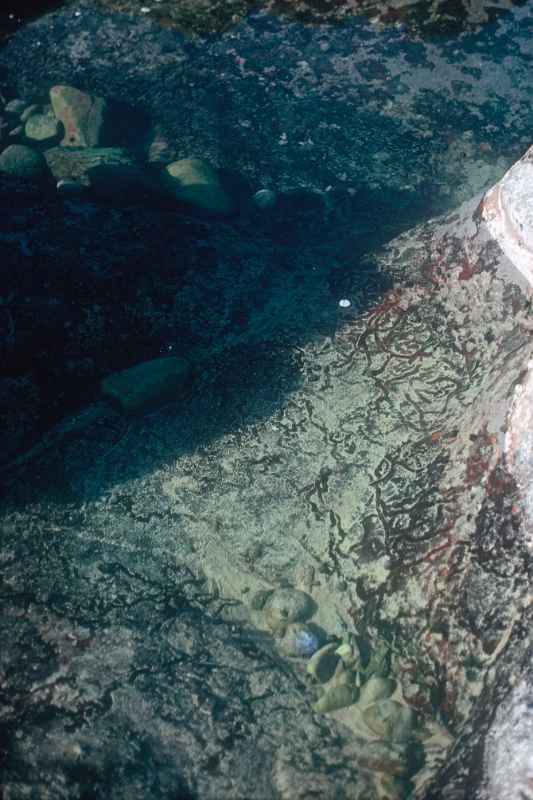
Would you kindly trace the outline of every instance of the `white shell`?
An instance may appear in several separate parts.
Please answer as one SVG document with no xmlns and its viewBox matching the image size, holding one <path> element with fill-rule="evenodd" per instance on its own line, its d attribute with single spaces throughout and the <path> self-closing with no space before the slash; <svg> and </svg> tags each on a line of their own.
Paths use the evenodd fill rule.
<svg viewBox="0 0 533 800">
<path fill-rule="evenodd" d="M 273 208 L 276 204 L 277 200 L 277 196 L 275 192 L 271 190 L 267 189 L 259 189 L 253 196 L 253 201 L 256 206 L 261 209 L 269 209 Z"/>
</svg>

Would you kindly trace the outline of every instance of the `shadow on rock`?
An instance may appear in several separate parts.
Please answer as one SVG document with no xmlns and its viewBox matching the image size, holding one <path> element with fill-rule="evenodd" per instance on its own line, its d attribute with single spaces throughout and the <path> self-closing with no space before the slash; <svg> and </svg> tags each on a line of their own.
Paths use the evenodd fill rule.
<svg viewBox="0 0 533 800">
<path fill-rule="evenodd" d="M 126 205 L 115 196 L 112 206 L 86 198 L 73 200 L 49 197 L 19 183 L 5 183 L 2 204 L 18 214 L 18 223 L 10 234 L 0 234 L 5 292 L 0 310 L 4 372 L 0 394 L 5 458 L 9 459 L 31 444 L 63 415 L 79 409 L 98 397 L 100 380 L 113 373 L 162 356 L 186 358 L 192 369 L 191 403 L 204 406 L 199 427 L 191 420 L 173 443 L 177 451 L 197 447 L 224 432 L 272 415 L 299 382 L 298 350 L 309 338 L 334 335 L 339 326 L 377 301 L 390 284 L 385 276 L 374 272 L 373 262 L 364 258 L 370 244 L 376 247 L 391 234 L 386 225 L 379 233 L 373 223 L 373 211 L 355 213 L 364 205 L 363 192 L 356 198 L 332 194 L 329 198 L 300 189 L 287 193 L 271 215 L 248 207 L 241 219 L 227 222 L 203 216 L 186 216 L 170 203 L 148 207 Z M 401 219 L 395 197 L 390 208 L 381 207 L 396 230 L 413 224 L 421 209 L 408 204 Z M 346 310 L 339 309 L 339 299 L 350 296 L 353 304 Z M 159 453 L 164 462 L 172 454 Z"/>
</svg>

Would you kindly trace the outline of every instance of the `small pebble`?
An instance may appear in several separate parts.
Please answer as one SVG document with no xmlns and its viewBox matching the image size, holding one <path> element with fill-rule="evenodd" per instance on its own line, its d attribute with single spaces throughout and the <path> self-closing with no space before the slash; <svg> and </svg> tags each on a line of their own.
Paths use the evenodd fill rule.
<svg viewBox="0 0 533 800">
<path fill-rule="evenodd" d="M 307 666 L 307 673 L 317 680 L 318 682 L 323 684 L 328 682 L 333 676 L 340 661 L 340 657 L 335 651 L 337 647 L 337 643 L 330 643 L 323 646 L 312 655 Z"/>
<path fill-rule="evenodd" d="M 60 194 L 77 194 L 82 192 L 86 190 L 86 187 L 81 183 L 74 180 L 62 179 L 58 181 L 57 180 L 56 189 Z"/>
<path fill-rule="evenodd" d="M 342 308 L 348 308 L 352 305 L 351 304 L 350 300 L 344 298 L 339 301 L 339 306 Z"/>
<path fill-rule="evenodd" d="M 38 151 L 24 145 L 16 144 L 11 144 L 0 155 L 0 172 L 20 178 L 32 180 L 40 180 L 45 178 L 49 174 L 47 164 L 43 155 Z"/>
<path fill-rule="evenodd" d="M 27 102 L 20 99 L 13 99 L 6 104 L 4 108 L 5 112 L 16 115 L 20 115 L 27 108 L 28 104 Z"/>
<path fill-rule="evenodd" d="M 280 649 L 288 656 L 298 658 L 309 658 L 318 650 L 321 644 L 319 637 L 311 627 L 305 624 L 299 623 L 293 623 L 288 625 L 285 633 L 280 642 Z"/>
<path fill-rule="evenodd" d="M 26 107 L 26 108 L 20 116 L 20 120 L 24 123 L 33 115 L 38 113 L 40 109 L 39 105 L 36 104 L 32 104 Z"/>
<path fill-rule="evenodd" d="M 274 191 L 267 189 L 259 189 L 253 196 L 253 201 L 256 206 L 257 207 L 263 210 L 272 208 L 276 205 L 277 197 L 276 193 Z"/>
<path fill-rule="evenodd" d="M 292 622 L 303 622 L 310 618 L 314 612 L 314 605 L 310 596 L 305 592 L 289 588 L 281 588 L 274 591 L 268 598 L 265 603 L 264 608 L 265 620 L 271 629 L 275 630 L 282 626 Z"/>
<path fill-rule="evenodd" d="M 30 116 L 25 125 L 25 134 L 28 139 L 35 142 L 52 144 L 55 139 L 59 138 L 61 129 L 59 122 L 51 111 L 44 113 L 38 113 Z"/>
</svg>

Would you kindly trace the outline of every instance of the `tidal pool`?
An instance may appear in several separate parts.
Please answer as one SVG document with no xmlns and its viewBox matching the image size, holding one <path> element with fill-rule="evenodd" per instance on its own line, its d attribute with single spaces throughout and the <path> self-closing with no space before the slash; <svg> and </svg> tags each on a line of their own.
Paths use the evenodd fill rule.
<svg viewBox="0 0 533 800">
<path fill-rule="evenodd" d="M 480 712 L 480 696 L 495 704 L 527 668 L 530 561 L 517 485 L 503 456 L 506 416 L 531 353 L 528 289 L 488 232 L 482 195 L 526 149 L 531 123 L 529 3 L 476 31 L 432 40 L 418 40 L 399 26 L 382 29 L 359 17 L 332 28 L 255 12 L 219 34 L 192 40 L 143 16 L 123 16 L 86 0 L 28 25 L 0 50 L 10 92 L 38 100 L 60 82 L 118 100 L 133 110 L 119 134 L 153 174 L 175 158 L 202 157 L 221 171 L 239 196 L 235 215 L 217 218 L 140 191 L 139 195 L 64 197 L 2 179 L 0 201 L 7 224 L 0 232 L 5 287 L 5 393 L 22 386 L 21 414 L 30 388 L 38 396 L 28 414 L 26 452 L 13 454 L 3 468 L 2 547 L 2 787 L 6 798 L 308 798 L 439 798 L 452 785 L 457 798 L 478 796 L 481 740 L 493 715 Z M 124 415 L 98 394 L 102 377 L 161 355 L 186 357 L 193 375 L 184 395 L 144 414 Z M 264 188 L 276 193 L 272 207 L 255 207 L 249 198 Z M 12 421 L 18 410 L 11 402 L 3 418 Z"/>
</svg>

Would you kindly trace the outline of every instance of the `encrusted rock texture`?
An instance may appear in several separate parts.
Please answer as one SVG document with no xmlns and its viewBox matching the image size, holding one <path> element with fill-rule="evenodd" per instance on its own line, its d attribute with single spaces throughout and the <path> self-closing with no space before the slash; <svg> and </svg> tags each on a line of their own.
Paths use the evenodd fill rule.
<svg viewBox="0 0 533 800">
<path fill-rule="evenodd" d="M 343 744 L 335 723 L 312 713 L 303 683 L 251 635 L 220 619 L 220 603 L 208 596 L 205 583 L 175 565 L 145 562 L 126 568 L 120 553 L 98 562 L 79 553 L 75 536 L 47 565 L 34 563 L 34 587 L 30 588 L 30 570 L 3 607 L 2 623 L 1 787 L 5 797 L 16 798 L 27 792 L 36 797 L 189 798 L 306 798 L 316 792 L 346 798 L 352 797 L 359 777 L 352 750 Z M 69 589 L 65 572 L 55 600 L 47 593 L 69 560 L 77 576 Z M 14 552 L 9 572 L 14 575 L 19 555 Z"/>
</svg>

